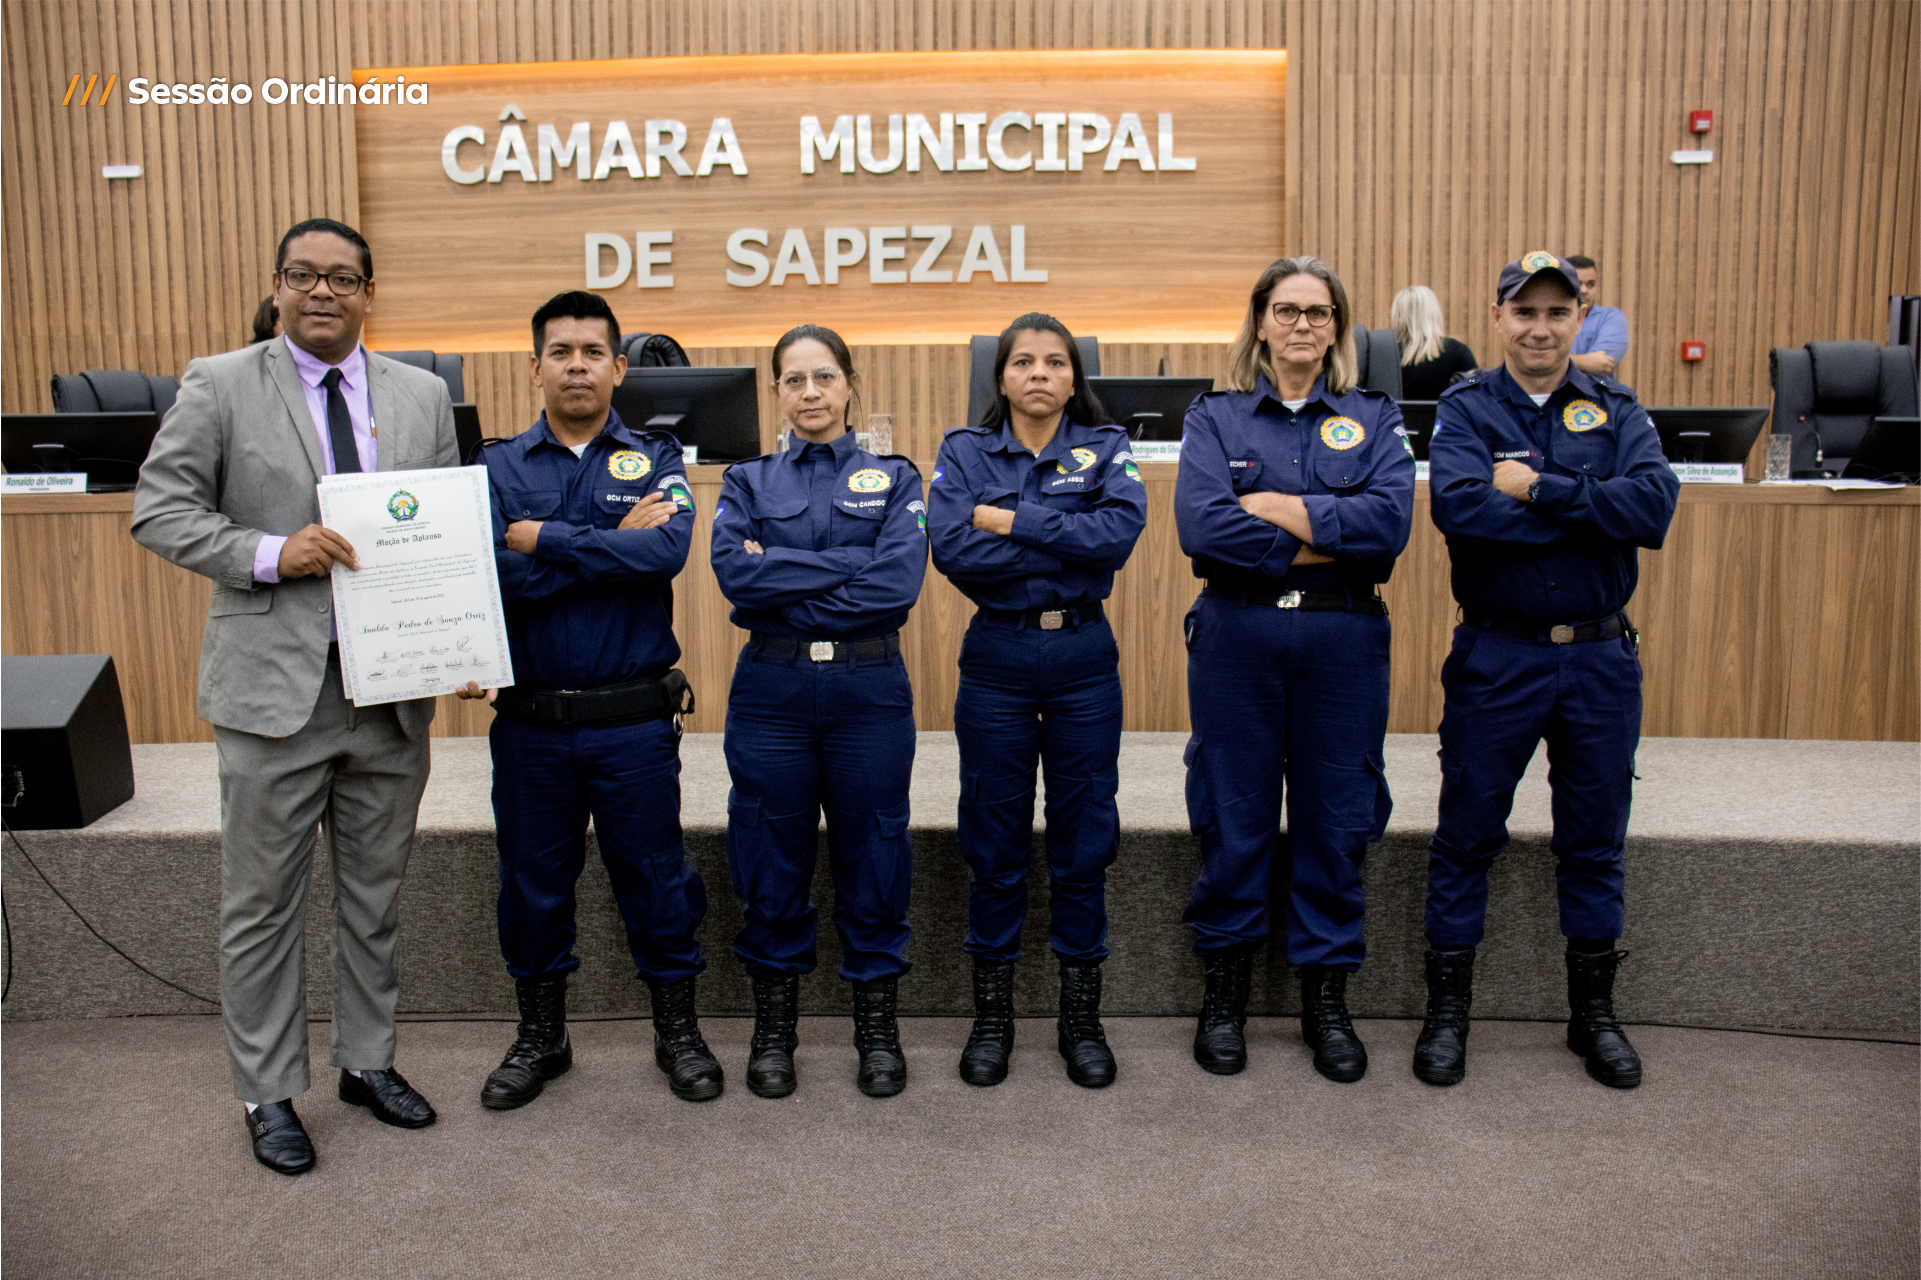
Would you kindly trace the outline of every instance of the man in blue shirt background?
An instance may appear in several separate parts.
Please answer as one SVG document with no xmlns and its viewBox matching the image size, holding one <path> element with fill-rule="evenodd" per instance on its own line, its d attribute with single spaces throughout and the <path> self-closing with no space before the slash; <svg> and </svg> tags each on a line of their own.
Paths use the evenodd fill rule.
<svg viewBox="0 0 1921 1280">
<path fill-rule="evenodd" d="M 604 298 L 578 290 L 557 295 L 533 314 L 533 374 L 543 393 L 544 413 L 530 429 L 483 452 L 491 483 L 497 564 L 516 683 L 493 694 L 470 684 L 459 696 L 494 700 L 497 714 L 490 731 L 501 880 L 498 914 L 501 948 L 516 986 L 521 1021 L 515 1043 L 482 1088 L 482 1104 L 494 1110 L 523 1106 L 572 1064 L 564 1011 L 567 974 L 575 970 L 574 891 L 585 859 L 585 830 L 591 818 L 637 970 L 650 989 L 657 1063 L 678 1098 L 703 1101 L 723 1092 L 723 1071 L 699 1034 L 694 982 L 706 963 L 694 933 L 706 912 L 705 884 L 686 861 L 679 818 L 679 716 L 692 707 L 672 630 L 672 579 L 685 565 L 694 519 L 680 445 L 667 433 L 631 430 L 611 409 L 611 392 L 625 374 L 618 324 Z"/>
<path fill-rule="evenodd" d="M 1452 588 L 1463 614 L 1441 676 L 1446 701 L 1439 729 L 1442 782 L 1437 829 L 1430 846 L 1426 916 L 1428 1009 L 1413 1061 L 1418 1078 L 1447 1086 L 1465 1077 L 1472 960 L 1484 934 L 1489 867 L 1505 846 L 1515 788 L 1541 741 L 1547 742 L 1558 897 L 1571 1011 L 1566 1040 L 1594 1080 L 1627 1089 L 1641 1083 L 1642 1065 L 1613 1012 L 1612 993 L 1624 916 L 1624 844 L 1642 705 L 1637 638 L 1623 611 L 1638 581 L 1638 547 L 1661 547 L 1680 492 L 1652 424 L 1630 390 L 1575 367 L 1569 355 L 1581 317 L 1576 269 L 1568 260 L 1537 250 L 1502 269 L 1493 313 L 1505 364 L 1452 385 L 1440 399 L 1430 453 L 1431 515 L 1448 542 Z"/>
<path fill-rule="evenodd" d="M 1618 308 L 1598 305 L 1598 269 L 1593 259 L 1582 255 L 1573 255 L 1563 260 L 1574 267 L 1580 286 L 1580 302 L 1588 309 L 1571 351 L 1571 364 L 1584 372 L 1598 376 L 1614 376 L 1629 347 L 1629 332 L 1624 313 Z"/>
</svg>

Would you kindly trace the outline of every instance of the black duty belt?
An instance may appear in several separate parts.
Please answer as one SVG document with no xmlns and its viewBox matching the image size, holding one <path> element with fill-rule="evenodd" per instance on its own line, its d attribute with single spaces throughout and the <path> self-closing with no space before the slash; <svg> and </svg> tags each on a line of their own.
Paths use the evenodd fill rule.
<svg viewBox="0 0 1921 1280">
<path fill-rule="evenodd" d="M 1382 617 L 1388 616 L 1387 606 L 1379 596 L 1365 589 L 1298 590 L 1284 592 L 1267 586 L 1248 586 L 1209 579 L 1206 590 L 1219 598 L 1250 605 L 1307 611 L 1353 612 Z"/>
<path fill-rule="evenodd" d="M 618 721 L 637 722 L 691 713 L 695 702 L 685 675 L 677 668 L 658 678 L 642 679 L 590 690 L 545 690 L 514 686 L 498 690 L 494 709 L 499 713 L 539 723 L 573 725 Z"/>
<path fill-rule="evenodd" d="M 815 662 L 876 661 L 900 653 L 899 632 L 894 632 L 882 637 L 854 642 L 819 640 L 807 641 L 761 633 L 753 633 L 747 648 L 777 657 L 801 656 Z"/>
<path fill-rule="evenodd" d="M 977 610 L 977 617 L 999 624 L 1051 631 L 1091 624 L 1104 619 L 1104 609 L 1101 602 L 1096 602 L 1054 609 L 1004 610 L 982 607 Z"/>
<path fill-rule="evenodd" d="M 1561 624 L 1543 627 L 1527 623 L 1515 623 L 1492 618 L 1464 618 L 1465 624 L 1474 629 L 1541 644 L 1587 643 L 1619 638 L 1625 634 L 1634 637 L 1638 648 L 1638 636 L 1623 613 L 1597 621 L 1574 624 Z"/>
</svg>

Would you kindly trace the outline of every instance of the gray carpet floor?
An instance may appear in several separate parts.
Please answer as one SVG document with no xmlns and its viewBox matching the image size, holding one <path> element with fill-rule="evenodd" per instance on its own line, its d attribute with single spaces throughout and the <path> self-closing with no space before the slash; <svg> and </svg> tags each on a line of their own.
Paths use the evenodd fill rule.
<svg viewBox="0 0 1921 1280">
<path fill-rule="evenodd" d="M 902 1097 L 878 1102 L 857 1094 L 845 1020 L 805 1019 L 799 1093 L 773 1103 L 744 1090 L 745 1019 L 709 1019 L 708 1036 L 731 1074 L 725 1097 L 702 1105 L 674 1101 L 652 1064 L 646 1023 L 577 1023 L 575 1070 L 520 1112 L 483 1112 L 476 1089 L 512 1034 L 504 1023 L 430 1022 L 402 1026 L 400 1067 L 440 1107 L 441 1122 L 422 1132 L 393 1131 L 333 1099 L 330 1076 L 298 1103 L 320 1151 L 317 1171 L 289 1181 L 254 1165 L 231 1097 L 217 1020 L 185 1017 L 11 1023 L 4 1033 L 4 1268 L 9 1280 L 37 1277 L 865 1276 L 1162 1276 L 1738 1278 L 1912 1277 L 1919 1274 L 1916 1047 L 1640 1027 L 1648 1083 L 1626 1094 L 1592 1084 L 1549 1023 L 1477 1023 L 1468 1081 L 1451 1091 L 1423 1087 L 1407 1073 L 1415 1023 L 1364 1021 L 1375 1064 L 1363 1083 L 1338 1087 L 1313 1075 L 1291 1020 L 1255 1020 L 1250 1071 L 1233 1079 L 1205 1076 L 1190 1062 L 1187 1020 L 1138 1018 L 1108 1023 L 1123 1074 L 1112 1090 L 1083 1092 L 1064 1080 L 1047 1022 L 1022 1022 L 1012 1077 L 997 1090 L 970 1090 L 952 1073 L 965 1022 L 927 1017 L 903 1023 L 913 1078 Z M 314 1024 L 314 1062 L 325 1063 L 327 1026 Z"/>
</svg>

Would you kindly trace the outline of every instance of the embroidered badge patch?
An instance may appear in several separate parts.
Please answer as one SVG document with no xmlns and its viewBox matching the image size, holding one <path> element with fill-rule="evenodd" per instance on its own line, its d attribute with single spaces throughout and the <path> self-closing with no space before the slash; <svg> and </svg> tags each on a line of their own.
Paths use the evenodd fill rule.
<svg viewBox="0 0 1921 1280">
<path fill-rule="evenodd" d="M 1522 269 L 1530 273 L 1556 267 L 1559 261 L 1557 255 L 1544 251 L 1532 251 L 1524 256 L 1521 262 Z"/>
<path fill-rule="evenodd" d="M 685 510 L 693 511 L 693 505 L 686 486 L 685 476 L 678 474 L 665 476 L 656 487 L 667 495 L 669 499 Z"/>
<path fill-rule="evenodd" d="M 923 503 L 919 501 L 910 502 L 908 509 L 915 514 L 918 527 L 920 531 L 925 532 L 926 526 L 926 509 Z"/>
<path fill-rule="evenodd" d="M 1094 450 L 1082 447 L 1071 449 L 1070 458 L 1057 462 L 1057 470 L 1062 474 L 1070 474 L 1086 470 L 1094 466 L 1097 460 L 1097 456 Z M 1072 469 L 1066 466 L 1067 460 L 1071 460 L 1077 464 Z"/>
<path fill-rule="evenodd" d="M 1606 412 L 1599 406 L 1589 400 L 1575 400 L 1566 405 L 1563 411 L 1563 423 L 1570 432 L 1584 432 L 1604 425 L 1608 419 Z"/>
<path fill-rule="evenodd" d="M 877 493 L 886 491 L 891 485 L 891 479 L 884 470 L 873 468 L 865 468 L 851 474 L 848 481 L 850 491 L 861 493 Z"/>
<path fill-rule="evenodd" d="M 608 470 L 615 479 L 626 481 L 632 481 L 644 478 L 652 469 L 651 460 L 644 454 L 634 450 L 618 450 L 611 454 L 608 460 Z"/>
<path fill-rule="evenodd" d="M 944 474 L 944 469 L 937 467 L 933 473 L 930 483 L 940 482 Z"/>
<path fill-rule="evenodd" d="M 1328 419 L 1320 426 L 1320 436 L 1326 446 L 1339 452 L 1355 447 L 1365 439 L 1365 429 L 1354 419 L 1342 416 Z"/>
</svg>

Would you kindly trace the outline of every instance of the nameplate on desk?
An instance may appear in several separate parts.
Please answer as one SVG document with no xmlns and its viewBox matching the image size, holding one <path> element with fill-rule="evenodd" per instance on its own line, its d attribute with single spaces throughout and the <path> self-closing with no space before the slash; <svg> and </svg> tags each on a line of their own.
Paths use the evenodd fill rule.
<svg viewBox="0 0 1921 1280">
<path fill-rule="evenodd" d="M 2 491 L 7 494 L 85 494 L 87 486 L 87 473 L 9 473 L 0 478 L 4 483 Z"/>
<path fill-rule="evenodd" d="M 683 464 L 690 467 L 698 465 L 698 446 L 682 444 Z"/>
<path fill-rule="evenodd" d="M 1428 483 L 1430 475 L 1430 465 L 1428 461 L 1416 459 L 1415 464 L 1415 479 L 1417 483 Z"/>
<path fill-rule="evenodd" d="M 1681 483 L 1742 484 L 1745 479 L 1745 463 L 1691 463 L 1670 463 L 1671 468 Z"/>
<path fill-rule="evenodd" d="M 1152 442 L 1134 441 L 1127 446 L 1135 462 L 1179 462 L 1181 449 L 1181 441 L 1160 441 Z"/>
</svg>

